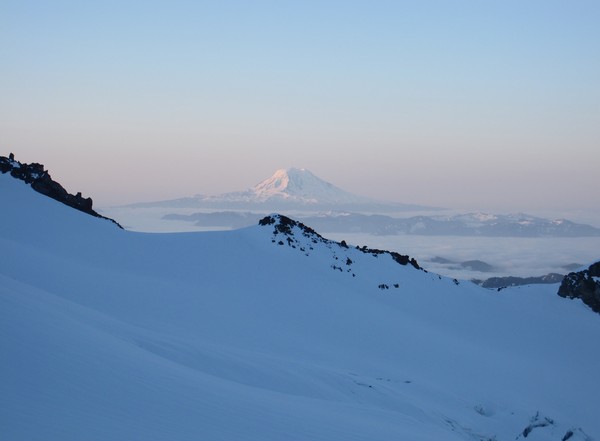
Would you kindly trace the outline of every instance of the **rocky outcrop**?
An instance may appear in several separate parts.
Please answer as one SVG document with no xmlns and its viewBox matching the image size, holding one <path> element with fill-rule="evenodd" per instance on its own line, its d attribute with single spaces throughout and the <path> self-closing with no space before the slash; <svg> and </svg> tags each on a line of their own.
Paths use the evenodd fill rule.
<svg viewBox="0 0 600 441">
<path fill-rule="evenodd" d="M 595 312 L 600 313 L 600 261 L 591 265 L 585 270 L 577 272 L 571 272 L 565 276 L 558 291 L 558 295 L 565 298 L 580 299 Z"/>
<path fill-rule="evenodd" d="M 4 174 L 9 173 L 15 178 L 21 180 L 30 185 L 33 189 L 42 194 L 60 202 L 66 205 L 93 216 L 111 221 L 120 228 L 123 228 L 117 222 L 98 213 L 93 208 L 93 202 L 91 198 L 84 198 L 80 192 L 75 195 L 68 193 L 58 182 L 54 181 L 42 164 L 36 163 L 27 164 L 16 161 L 12 152 L 8 157 L 0 156 L 0 172 Z"/>
<path fill-rule="evenodd" d="M 343 249 L 350 249 L 345 241 L 339 242 L 332 241 L 323 237 L 314 230 L 302 223 L 280 214 L 265 217 L 259 221 L 259 226 L 268 226 L 273 225 L 273 241 L 282 245 L 287 242 L 288 245 L 294 248 L 301 245 L 297 238 L 294 235 L 294 229 L 297 228 L 303 237 L 310 240 L 314 244 L 323 243 L 329 246 L 334 244 Z M 423 270 L 414 258 L 394 252 L 369 248 L 366 246 L 360 247 L 356 246 L 356 250 L 376 257 L 380 255 L 390 255 L 395 262 L 401 265 L 410 265 L 419 270 Z M 285 237 L 285 242 L 282 240 L 277 241 L 274 237 L 281 235 Z M 306 247 L 299 247 L 304 252 Z M 348 266 L 353 262 L 349 259 Z"/>
</svg>

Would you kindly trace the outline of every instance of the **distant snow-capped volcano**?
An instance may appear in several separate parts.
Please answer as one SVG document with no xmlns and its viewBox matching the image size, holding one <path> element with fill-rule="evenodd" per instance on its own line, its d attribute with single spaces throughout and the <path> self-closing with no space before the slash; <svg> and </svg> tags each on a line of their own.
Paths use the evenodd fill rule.
<svg viewBox="0 0 600 441">
<path fill-rule="evenodd" d="M 248 197 L 258 201 L 267 201 L 271 199 L 294 201 L 306 204 L 314 204 L 327 203 L 331 204 L 348 203 L 366 203 L 375 202 L 371 199 L 355 195 L 339 188 L 330 183 L 319 178 L 308 170 L 295 168 L 290 168 L 277 170 L 272 176 L 262 181 L 246 192 L 227 194 L 234 197 L 238 195 L 244 198 Z"/>
<path fill-rule="evenodd" d="M 137 207 L 163 207 L 229 209 L 295 210 L 342 210 L 365 211 L 381 211 L 386 212 L 395 211 L 428 210 L 433 208 L 423 206 L 381 201 L 353 194 L 341 189 L 330 183 L 318 177 L 305 168 L 292 168 L 278 170 L 270 177 L 260 182 L 247 190 L 214 195 L 206 195 L 200 194 L 190 197 L 164 201 L 135 204 L 131 205 Z"/>
</svg>

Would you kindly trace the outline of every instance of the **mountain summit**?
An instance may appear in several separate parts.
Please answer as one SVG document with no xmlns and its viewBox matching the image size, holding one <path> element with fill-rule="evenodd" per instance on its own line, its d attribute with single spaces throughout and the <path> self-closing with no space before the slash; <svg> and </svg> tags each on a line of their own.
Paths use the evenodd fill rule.
<svg viewBox="0 0 600 441">
<path fill-rule="evenodd" d="M 330 203 L 328 204 L 351 203 L 364 203 L 375 202 L 371 199 L 355 195 L 339 188 L 330 183 L 323 180 L 316 176 L 307 169 L 292 168 L 277 170 L 272 176 L 264 180 L 249 190 L 249 194 L 253 196 L 258 200 L 266 201 L 270 199 L 274 199 L 293 200 L 302 203 L 309 204 Z"/>
<path fill-rule="evenodd" d="M 285 169 L 279 169 L 270 177 L 260 182 L 256 185 L 246 190 L 215 195 L 206 195 L 200 194 L 190 197 L 172 200 L 144 203 L 130 205 L 130 207 L 166 207 L 216 209 L 254 209 L 270 211 L 292 210 L 301 211 L 327 210 L 377 212 L 386 212 L 420 210 L 430 210 L 435 208 L 415 205 L 383 201 L 353 194 L 341 189 L 330 183 L 318 177 L 306 169 L 292 167 Z"/>
</svg>

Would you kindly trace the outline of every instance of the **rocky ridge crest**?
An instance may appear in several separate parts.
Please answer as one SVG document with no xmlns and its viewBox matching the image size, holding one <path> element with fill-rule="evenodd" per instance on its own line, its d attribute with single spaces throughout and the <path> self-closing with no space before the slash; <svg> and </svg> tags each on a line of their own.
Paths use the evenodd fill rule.
<svg viewBox="0 0 600 441">
<path fill-rule="evenodd" d="M 577 272 L 572 272 L 566 275 L 562 281 L 558 293 L 561 297 L 574 299 L 576 298 L 580 299 L 595 312 L 600 313 L 600 261 L 591 265 L 585 270 Z"/>
<path fill-rule="evenodd" d="M 414 258 L 394 252 L 357 246 L 352 248 L 344 241 L 338 242 L 324 238 L 313 229 L 300 222 L 279 214 L 275 214 L 265 217 L 259 221 L 259 225 L 263 227 L 273 226 L 271 242 L 276 245 L 289 247 L 309 257 L 316 247 L 324 247 L 332 258 L 330 266 L 332 270 L 347 274 L 352 277 L 356 277 L 358 268 L 354 264 L 359 255 L 370 255 L 375 258 L 382 256 L 389 256 L 395 263 L 405 266 L 409 265 L 416 269 L 427 273 L 417 262 Z M 394 282 L 388 283 L 383 282 L 378 285 L 378 289 L 388 289 L 392 286 L 398 288 L 399 284 Z"/>
<path fill-rule="evenodd" d="M 23 181 L 28 184 L 36 191 L 44 195 L 73 208 L 93 216 L 111 221 L 120 228 L 123 228 L 119 223 L 114 220 L 101 215 L 93 209 L 93 202 L 91 198 L 84 198 L 80 192 L 75 195 L 68 193 L 61 184 L 53 180 L 51 176 L 42 164 L 36 163 L 27 164 L 16 161 L 12 152 L 8 157 L 0 156 L 0 173 L 4 174 L 9 172 L 12 177 Z"/>
</svg>

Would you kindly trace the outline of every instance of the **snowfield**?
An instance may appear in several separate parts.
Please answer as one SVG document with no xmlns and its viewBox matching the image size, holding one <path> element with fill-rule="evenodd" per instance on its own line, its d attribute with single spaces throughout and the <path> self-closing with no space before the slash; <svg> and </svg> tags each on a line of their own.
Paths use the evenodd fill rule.
<svg viewBox="0 0 600 441">
<path fill-rule="evenodd" d="M 428 440 L 588 440 L 600 438 L 600 384 L 598 380 L 600 317 L 580 302 L 559 298 L 556 284 L 491 291 L 398 263 L 390 254 L 342 246 L 275 215 L 270 223 L 234 231 L 158 234 L 128 232 L 47 198 L 7 175 L 0 175 L 0 191 L 3 203 L 0 221 L 0 440 Z"/>
</svg>

